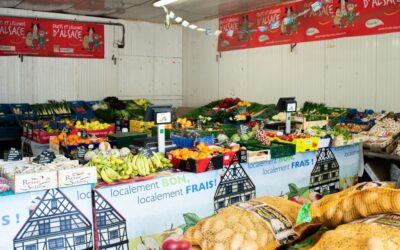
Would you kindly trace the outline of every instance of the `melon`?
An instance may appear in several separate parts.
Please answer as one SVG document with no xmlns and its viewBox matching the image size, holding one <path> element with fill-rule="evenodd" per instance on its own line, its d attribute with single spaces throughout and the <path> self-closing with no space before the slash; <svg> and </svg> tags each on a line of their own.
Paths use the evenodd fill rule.
<svg viewBox="0 0 400 250">
<path fill-rule="evenodd" d="M 109 152 L 111 150 L 111 146 L 110 143 L 106 142 L 101 142 L 99 145 L 98 149 L 102 152 Z"/>
</svg>

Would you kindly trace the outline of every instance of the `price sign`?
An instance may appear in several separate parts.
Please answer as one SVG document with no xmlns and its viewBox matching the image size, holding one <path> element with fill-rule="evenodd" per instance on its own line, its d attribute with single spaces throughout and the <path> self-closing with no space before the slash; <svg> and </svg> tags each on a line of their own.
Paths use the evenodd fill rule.
<svg viewBox="0 0 400 250">
<path fill-rule="evenodd" d="M 11 148 L 8 154 L 7 159 L 9 161 L 15 161 L 22 160 L 22 155 L 19 151 L 14 148 Z"/>
<path fill-rule="evenodd" d="M 142 147 L 139 151 L 142 155 L 148 159 L 152 157 L 153 154 L 152 153 L 151 149 L 147 147 L 143 148 Z"/>
<path fill-rule="evenodd" d="M 40 164 L 47 164 L 53 162 L 53 161 L 55 158 L 55 154 L 52 152 L 47 151 L 43 151 L 42 153 L 33 159 L 33 162 Z"/>
<path fill-rule="evenodd" d="M 248 125 L 240 125 L 240 133 L 243 134 L 248 133 L 250 129 Z"/>
<path fill-rule="evenodd" d="M 87 151 L 87 149 L 83 146 L 79 147 L 78 146 L 77 158 L 80 159 L 84 158 L 85 155 Z"/>
<path fill-rule="evenodd" d="M 61 132 L 66 133 L 68 136 L 69 132 L 69 129 L 66 127 L 64 127 Z"/>
<path fill-rule="evenodd" d="M 82 130 L 81 131 L 81 137 L 84 139 L 88 139 L 89 137 L 89 136 L 86 130 L 84 129 Z"/>
</svg>

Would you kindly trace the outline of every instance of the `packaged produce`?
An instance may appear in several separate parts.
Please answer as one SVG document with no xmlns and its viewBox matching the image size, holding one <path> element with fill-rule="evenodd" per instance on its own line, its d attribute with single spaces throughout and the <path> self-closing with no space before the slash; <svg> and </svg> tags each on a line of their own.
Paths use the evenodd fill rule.
<svg viewBox="0 0 400 250">
<path fill-rule="evenodd" d="M 372 250 L 393 250 L 400 249 L 400 239 L 399 235 L 400 231 L 400 214 L 392 213 L 382 214 L 373 216 L 360 220 L 358 220 L 348 224 L 342 225 L 333 230 L 323 233 L 320 239 L 315 239 L 313 246 L 306 249 L 319 250 L 357 250 L 361 249 Z"/>
<path fill-rule="evenodd" d="M 377 122 L 375 126 L 373 126 L 369 132 L 369 135 L 373 136 L 386 137 L 393 137 L 400 133 L 400 122 L 398 122 L 391 118 L 386 118 L 382 120 L 378 122 Z"/>
<path fill-rule="evenodd" d="M 367 217 L 371 215 L 379 214 L 383 213 L 400 212 L 400 190 L 395 188 L 395 183 L 365 182 L 354 186 L 341 192 L 323 197 L 322 199 L 311 204 L 310 210 L 313 222 L 330 227 L 335 227 L 341 224 L 350 222 L 358 219 Z"/>
<path fill-rule="evenodd" d="M 305 224 L 294 227 L 296 216 L 300 208 L 300 205 L 280 197 L 264 197 L 236 204 L 221 210 L 218 214 L 200 221 L 185 233 L 184 238 L 189 241 L 192 245 L 197 246 L 204 250 L 213 249 L 219 249 L 224 250 L 229 249 L 233 250 L 238 249 L 247 249 L 252 250 L 263 249 L 267 250 L 274 249 L 288 244 L 299 238 L 304 231 L 309 227 Z"/>
</svg>

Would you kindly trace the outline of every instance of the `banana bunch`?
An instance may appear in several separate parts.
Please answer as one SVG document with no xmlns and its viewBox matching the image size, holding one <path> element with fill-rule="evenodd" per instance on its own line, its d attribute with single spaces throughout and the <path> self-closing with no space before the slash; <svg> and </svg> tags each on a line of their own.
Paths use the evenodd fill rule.
<svg viewBox="0 0 400 250">
<path fill-rule="evenodd" d="M 96 166 L 98 179 L 100 179 L 107 183 L 112 183 L 116 181 L 123 180 L 140 176 L 147 176 L 160 170 L 166 168 L 172 167 L 171 162 L 159 153 L 152 152 L 151 157 L 147 158 L 142 154 L 133 155 L 129 154 L 123 158 L 116 157 L 112 155 L 110 156 L 97 155 L 92 157 L 90 161 L 85 166 Z"/>
</svg>

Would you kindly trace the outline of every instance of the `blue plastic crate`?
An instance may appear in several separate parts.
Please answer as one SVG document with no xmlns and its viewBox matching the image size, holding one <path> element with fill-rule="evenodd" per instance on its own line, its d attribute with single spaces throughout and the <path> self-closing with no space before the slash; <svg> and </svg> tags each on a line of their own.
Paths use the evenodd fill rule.
<svg viewBox="0 0 400 250">
<path fill-rule="evenodd" d="M 26 103 L 19 103 L 15 104 L 11 104 L 9 105 L 12 112 L 17 115 L 29 113 L 32 113 L 32 109 L 30 104 Z M 18 113 L 14 112 L 14 109 L 18 109 L 22 112 L 20 113 Z"/>
<path fill-rule="evenodd" d="M 178 135 L 171 134 L 171 139 L 173 143 L 177 145 L 177 148 L 192 148 L 194 145 L 195 138 L 194 137 L 190 137 L 186 138 L 181 136 L 176 136 Z"/>
<path fill-rule="evenodd" d="M 7 127 L 18 126 L 18 123 L 16 119 L 16 116 L 12 114 L 8 114 L 0 116 L 0 126 L 3 127 Z"/>
<path fill-rule="evenodd" d="M 0 113 L 4 113 L 1 115 L 0 116 L 10 114 L 12 114 L 12 112 L 10 108 L 9 104 L 0 104 Z"/>
<path fill-rule="evenodd" d="M 214 144 L 214 135 L 212 134 L 208 136 L 204 136 L 198 137 L 196 143 L 198 144 L 203 142 L 203 143 L 207 145 L 211 145 Z"/>
<path fill-rule="evenodd" d="M 18 126 L 14 127 L 0 127 L 0 138 L 17 138 L 21 137 L 22 133 L 22 128 Z"/>
<path fill-rule="evenodd" d="M 87 102 L 83 101 L 71 101 L 73 102 L 68 102 L 68 103 L 72 110 L 78 120 L 89 119 L 95 118 L 94 117 L 94 112 Z M 85 111 L 84 112 L 73 109 L 78 107 L 83 107 Z"/>
</svg>

